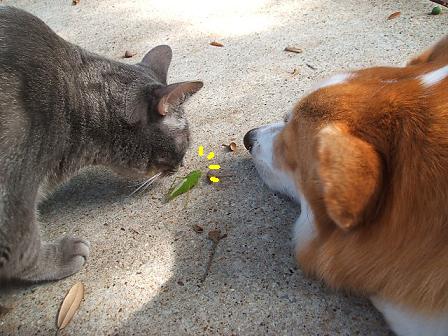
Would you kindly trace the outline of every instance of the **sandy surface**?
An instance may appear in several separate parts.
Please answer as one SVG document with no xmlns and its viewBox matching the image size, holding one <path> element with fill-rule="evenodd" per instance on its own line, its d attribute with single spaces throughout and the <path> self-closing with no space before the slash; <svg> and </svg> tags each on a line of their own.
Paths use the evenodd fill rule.
<svg viewBox="0 0 448 336">
<path fill-rule="evenodd" d="M 196 146 L 203 145 L 207 151 L 216 151 L 216 161 L 227 175 L 218 186 L 204 183 L 192 191 L 186 208 L 184 197 L 164 205 L 162 200 L 173 179 L 161 181 L 143 195 L 126 199 L 133 185 L 102 170 L 86 170 L 62 187 L 40 206 L 42 233 L 49 240 L 68 232 L 91 240 L 92 252 L 89 262 L 81 272 L 65 280 L 26 288 L 12 288 L 0 293 L 0 303 L 12 310 L 0 318 L 0 335 L 54 335 L 56 314 L 66 292 L 78 279 L 86 285 L 85 299 L 73 321 L 60 335 L 388 335 L 389 331 L 381 317 L 366 300 L 333 292 L 315 280 L 306 278 L 296 266 L 292 253 L 291 230 L 299 211 L 298 206 L 268 190 L 258 177 L 242 144 L 242 136 L 250 128 L 280 119 L 313 83 L 334 72 L 379 64 L 401 65 L 419 50 L 440 38 L 447 26 L 448 15 L 428 16 L 433 4 L 424 0 L 413 1 L 345 0 L 332 1 L 290 0 L 163 1 L 125 0 L 115 1 L 83 0 L 76 6 L 71 6 L 71 0 L 5 1 L 37 14 L 63 37 L 86 48 L 114 59 L 120 59 L 126 50 L 134 50 L 138 55 L 126 62 L 137 62 L 149 48 L 159 44 L 169 44 L 175 50 L 169 81 L 202 79 L 206 86 L 191 100 L 187 108 L 194 140 L 180 176 L 193 169 L 205 169 L 208 163 L 196 155 Z M 208 275 L 202 283 L 212 245 L 206 233 L 213 229 L 219 229 L 228 236 L 219 242 Z M 239 149 L 234 153 L 225 152 L 219 145 L 234 140 Z M 288 44 L 304 49 L 300 55 L 282 51 Z M 401 17 L 387 22 L 387 15 L 401 10 Z M 215 39 L 224 44 L 223 48 L 211 47 L 208 43 Z M 203 227 L 204 233 L 196 233 L 191 227 L 196 224 Z M 296 68 L 299 74 L 290 74 Z"/>
</svg>

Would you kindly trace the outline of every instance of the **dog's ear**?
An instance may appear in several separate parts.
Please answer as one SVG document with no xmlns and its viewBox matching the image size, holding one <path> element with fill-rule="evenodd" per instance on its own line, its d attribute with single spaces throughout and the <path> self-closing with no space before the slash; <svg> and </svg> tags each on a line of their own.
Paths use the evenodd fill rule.
<svg viewBox="0 0 448 336">
<path fill-rule="evenodd" d="M 430 49 L 425 51 L 419 55 L 411 59 L 407 64 L 408 65 L 416 65 L 420 64 L 427 63 L 429 58 L 430 57 L 432 52 L 432 48 Z"/>
<path fill-rule="evenodd" d="M 448 35 L 445 37 L 436 44 L 418 56 L 409 61 L 407 65 L 414 65 L 432 62 L 444 62 L 448 61 Z"/>
<path fill-rule="evenodd" d="M 361 223 L 366 212 L 375 200 L 380 185 L 381 173 L 381 164 L 380 157 L 371 145 L 357 137 L 350 134 L 344 125 L 332 124 L 323 128 L 317 135 L 318 172 L 322 186 L 324 201 L 330 218 L 342 229 L 349 230 Z"/>
</svg>

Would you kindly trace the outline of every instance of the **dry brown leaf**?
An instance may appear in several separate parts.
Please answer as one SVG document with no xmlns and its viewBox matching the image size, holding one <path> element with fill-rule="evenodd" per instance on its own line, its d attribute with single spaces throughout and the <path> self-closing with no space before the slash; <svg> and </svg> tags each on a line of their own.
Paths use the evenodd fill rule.
<svg viewBox="0 0 448 336">
<path fill-rule="evenodd" d="M 302 53 L 303 51 L 302 49 L 295 47 L 289 46 L 285 48 L 284 51 L 296 53 Z"/>
<path fill-rule="evenodd" d="M 57 325 L 58 329 L 62 329 L 66 327 L 73 317 L 79 307 L 84 295 L 84 286 L 81 282 L 77 282 L 72 287 L 64 299 L 60 308 L 57 321 Z"/>
<path fill-rule="evenodd" d="M 299 74 L 300 72 L 301 71 L 297 68 L 295 68 L 289 73 L 294 76 L 295 76 Z"/>
<path fill-rule="evenodd" d="M 208 232 L 208 238 L 214 242 L 214 243 L 218 243 L 221 239 L 223 239 L 227 237 L 227 234 L 221 234 L 221 231 L 218 229 L 213 229 Z"/>
<path fill-rule="evenodd" d="M 215 41 L 214 41 L 210 42 L 211 47 L 212 46 L 219 47 L 223 47 L 224 45 L 222 43 Z"/>
<path fill-rule="evenodd" d="M 400 16 L 401 14 L 401 12 L 397 11 L 399 12 L 395 12 L 389 15 L 387 19 L 387 20 L 391 20 L 396 18 Z"/>
<path fill-rule="evenodd" d="M 202 233 L 204 229 L 199 225 L 196 224 L 192 226 L 193 230 L 197 233 Z"/>
<path fill-rule="evenodd" d="M 218 229 L 213 229 L 208 232 L 208 238 L 214 242 L 214 243 L 218 243 L 221 238 L 221 231 Z"/>
<path fill-rule="evenodd" d="M 228 144 L 222 144 L 221 146 L 226 148 L 229 151 L 233 152 L 237 150 L 237 144 L 235 142 L 231 142 L 227 145 Z"/>
<path fill-rule="evenodd" d="M 130 58 L 136 55 L 137 53 L 132 51 L 126 50 L 124 56 L 124 58 Z"/>
</svg>

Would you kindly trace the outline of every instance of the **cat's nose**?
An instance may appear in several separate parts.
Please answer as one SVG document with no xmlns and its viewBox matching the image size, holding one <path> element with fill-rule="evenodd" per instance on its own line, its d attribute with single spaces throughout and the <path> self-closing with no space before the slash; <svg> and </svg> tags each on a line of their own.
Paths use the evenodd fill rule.
<svg viewBox="0 0 448 336">
<path fill-rule="evenodd" d="M 244 137 L 243 142 L 246 149 L 250 152 L 252 148 L 256 138 L 255 135 L 257 128 L 256 128 L 247 132 Z"/>
</svg>

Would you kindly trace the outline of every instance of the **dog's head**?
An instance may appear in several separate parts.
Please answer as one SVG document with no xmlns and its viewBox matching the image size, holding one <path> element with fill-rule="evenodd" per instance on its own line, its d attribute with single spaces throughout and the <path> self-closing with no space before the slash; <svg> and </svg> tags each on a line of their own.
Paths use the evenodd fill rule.
<svg viewBox="0 0 448 336">
<path fill-rule="evenodd" d="M 443 53 L 448 43 L 446 39 L 428 52 L 429 56 L 402 68 L 377 67 L 333 76 L 319 85 L 309 94 L 300 100 L 284 121 L 249 131 L 244 138 L 245 145 L 250 151 L 260 175 L 271 188 L 287 194 L 305 204 L 313 219 L 316 231 L 304 248 L 298 246 L 297 257 L 305 271 L 317 275 L 332 286 L 370 294 L 375 293 L 399 303 L 408 304 L 420 309 L 448 309 L 448 295 L 445 290 L 446 282 L 436 281 L 448 275 L 433 263 L 434 258 L 448 263 L 448 248 L 442 248 L 448 239 L 446 226 L 448 194 L 448 135 L 447 108 L 448 66 Z"/>
<path fill-rule="evenodd" d="M 364 103 L 371 98 L 379 103 L 381 92 L 372 92 L 367 83 L 355 79 L 358 74 L 341 74 L 329 79 L 323 83 L 312 93 L 300 101 L 291 113 L 286 116 L 284 121 L 252 130 L 247 133 L 244 140 L 246 147 L 250 150 L 259 173 L 268 186 L 277 191 L 283 192 L 298 200 L 306 199 L 310 204 L 312 209 L 325 209 L 329 217 L 342 229 L 349 229 L 360 224 L 368 213 L 375 209 L 381 187 L 384 164 L 381 156 L 385 150 L 384 127 L 390 128 L 391 121 L 385 113 L 367 108 Z M 384 130 L 378 130 L 375 125 L 381 118 Z M 382 142 L 379 149 L 374 142 Z"/>
<path fill-rule="evenodd" d="M 448 36 L 404 68 L 379 67 L 335 75 L 319 84 L 311 93 L 299 101 L 291 113 L 281 122 L 249 131 L 244 138 L 245 145 L 250 151 L 260 174 L 268 186 L 277 191 L 283 192 L 298 200 L 307 200 L 313 210 L 321 212 L 337 225 L 341 229 L 348 230 L 365 222 L 367 217 L 370 221 L 381 210 L 382 196 L 395 197 L 387 193 L 390 183 L 384 179 L 407 180 L 406 176 L 394 177 L 398 174 L 416 174 L 414 156 L 417 151 L 421 153 L 432 150 L 424 142 L 431 113 L 428 108 L 429 97 L 437 99 L 448 76 L 447 56 Z M 384 201 L 396 202 L 397 200 L 388 199 Z"/>
</svg>

